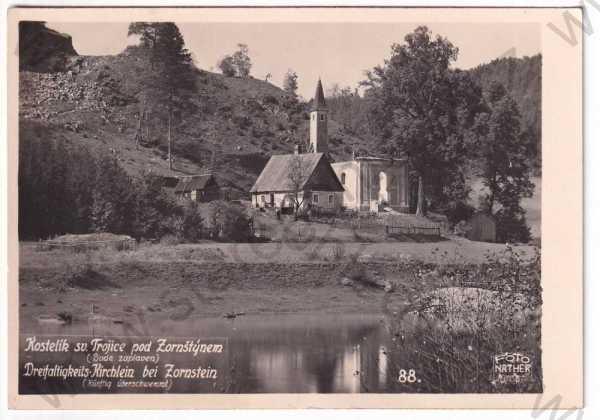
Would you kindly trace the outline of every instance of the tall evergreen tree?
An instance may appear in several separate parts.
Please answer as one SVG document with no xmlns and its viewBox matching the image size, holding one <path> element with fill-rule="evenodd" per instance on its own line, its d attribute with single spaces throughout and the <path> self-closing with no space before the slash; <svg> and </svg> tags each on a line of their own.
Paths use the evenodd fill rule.
<svg viewBox="0 0 600 420">
<path fill-rule="evenodd" d="M 147 107 L 166 113 L 167 127 L 167 141 L 169 168 L 173 168 L 173 116 L 188 106 L 191 93 L 196 90 L 195 81 L 195 71 L 190 53 L 185 47 L 184 39 L 176 25 L 170 22 L 135 22 L 130 24 L 128 34 L 140 36 L 140 46 L 145 53 L 150 64 L 151 71 L 144 73 L 142 82 L 143 88 L 142 109 L 139 115 L 144 115 Z"/>
</svg>

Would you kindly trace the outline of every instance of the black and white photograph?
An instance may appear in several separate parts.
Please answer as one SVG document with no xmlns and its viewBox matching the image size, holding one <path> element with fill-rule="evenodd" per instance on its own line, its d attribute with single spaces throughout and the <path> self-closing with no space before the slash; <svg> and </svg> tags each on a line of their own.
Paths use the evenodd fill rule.
<svg viewBox="0 0 600 420">
<path fill-rule="evenodd" d="M 545 388 L 541 322 L 547 314 L 543 297 L 542 238 L 542 70 L 546 64 L 539 22 L 428 20 L 393 22 L 330 21 L 264 22 L 133 19 L 128 21 L 20 20 L 18 24 L 18 383 L 21 395 L 70 394 L 542 394 Z"/>
</svg>

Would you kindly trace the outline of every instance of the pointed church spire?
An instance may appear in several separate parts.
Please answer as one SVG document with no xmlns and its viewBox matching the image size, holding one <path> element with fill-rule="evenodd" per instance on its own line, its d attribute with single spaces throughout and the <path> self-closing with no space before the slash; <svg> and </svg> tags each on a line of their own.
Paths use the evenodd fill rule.
<svg viewBox="0 0 600 420">
<path fill-rule="evenodd" d="M 328 112 L 322 85 L 320 78 L 319 78 L 316 89 L 315 96 L 313 100 L 312 109 L 310 115 L 310 148 L 313 153 L 328 153 L 328 131 L 327 127 L 328 121 Z"/>
<path fill-rule="evenodd" d="M 325 97 L 321 80 L 319 77 L 317 85 L 313 102 L 312 109 L 313 111 L 316 110 L 326 109 L 327 107 L 325 100 Z"/>
</svg>

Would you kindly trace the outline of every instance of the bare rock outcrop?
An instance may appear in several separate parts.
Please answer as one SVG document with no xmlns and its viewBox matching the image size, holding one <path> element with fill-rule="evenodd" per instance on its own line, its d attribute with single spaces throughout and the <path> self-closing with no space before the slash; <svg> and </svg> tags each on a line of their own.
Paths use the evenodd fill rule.
<svg viewBox="0 0 600 420">
<path fill-rule="evenodd" d="M 71 37 L 66 34 L 62 34 L 46 27 L 44 22 L 30 21 L 21 21 L 19 28 L 19 69 L 40 72 L 51 72 L 64 71 L 70 58 L 78 55 L 73 47 Z"/>
</svg>

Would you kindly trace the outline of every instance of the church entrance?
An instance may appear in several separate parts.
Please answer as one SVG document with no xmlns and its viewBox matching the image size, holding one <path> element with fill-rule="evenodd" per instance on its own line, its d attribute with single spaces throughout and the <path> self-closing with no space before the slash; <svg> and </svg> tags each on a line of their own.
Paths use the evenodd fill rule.
<svg viewBox="0 0 600 420">
<path fill-rule="evenodd" d="M 387 174 L 383 171 L 379 173 L 379 191 L 378 198 L 379 202 L 389 203 L 388 185 L 388 181 Z"/>
</svg>

